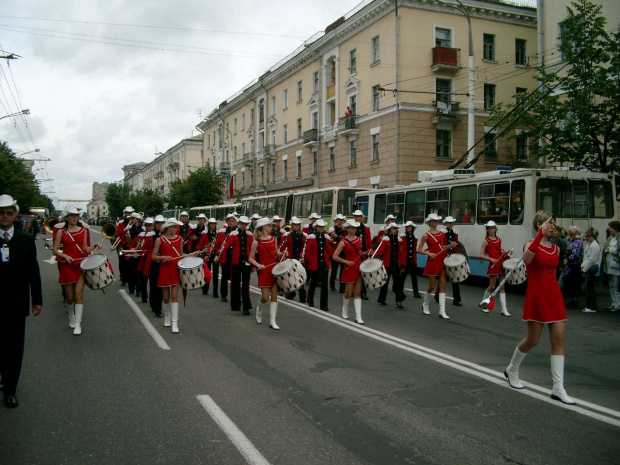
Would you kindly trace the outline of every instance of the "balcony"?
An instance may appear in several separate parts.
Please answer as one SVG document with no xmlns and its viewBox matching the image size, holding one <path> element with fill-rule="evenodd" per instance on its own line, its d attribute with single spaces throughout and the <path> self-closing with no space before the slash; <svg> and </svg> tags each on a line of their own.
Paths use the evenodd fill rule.
<svg viewBox="0 0 620 465">
<path fill-rule="evenodd" d="M 436 47 L 432 49 L 432 70 L 436 72 L 439 71 L 446 71 L 457 72 L 461 69 L 460 62 L 460 49 L 443 47 Z"/>
<path fill-rule="evenodd" d="M 356 126 L 355 117 L 351 115 L 347 115 L 339 119 L 338 126 L 338 133 L 342 136 L 355 135 L 359 134 L 359 130 Z"/>
<path fill-rule="evenodd" d="M 333 125 L 335 126 L 328 126 L 323 129 L 323 142 L 327 143 L 331 142 L 337 138 L 338 134 L 338 125 Z"/>
<path fill-rule="evenodd" d="M 327 101 L 333 100 L 335 97 L 335 88 L 336 90 L 335 82 L 328 86 L 327 87 Z"/>
<path fill-rule="evenodd" d="M 179 166 L 179 163 L 177 162 L 172 162 L 167 165 L 166 169 L 170 172 L 178 170 Z"/>
<path fill-rule="evenodd" d="M 275 157 L 275 145 L 267 145 L 262 148 L 263 149 L 258 150 L 255 158 L 257 163 L 260 162 L 268 161 Z"/>
<path fill-rule="evenodd" d="M 316 129 L 311 129 L 309 130 L 304 132 L 303 135 L 303 143 L 305 147 L 316 147 L 318 144 L 318 130 Z"/>
<path fill-rule="evenodd" d="M 219 170 L 222 172 L 226 172 L 230 171 L 231 167 L 230 163 L 228 162 L 220 162 L 219 166 Z"/>
<path fill-rule="evenodd" d="M 458 113 L 460 108 L 459 106 L 459 102 L 447 101 L 443 101 L 434 101 L 433 104 L 436 109 L 435 115 L 432 121 L 435 124 L 441 123 L 445 126 L 446 125 L 453 126 L 461 121 L 461 117 Z"/>
<path fill-rule="evenodd" d="M 153 176 L 155 179 L 159 179 L 163 178 L 164 174 L 163 170 L 159 170 L 161 171 L 157 171 Z"/>
<path fill-rule="evenodd" d="M 242 163 L 246 166 L 252 166 L 254 163 L 254 159 L 253 154 L 249 153 L 244 153 L 242 159 Z"/>
</svg>

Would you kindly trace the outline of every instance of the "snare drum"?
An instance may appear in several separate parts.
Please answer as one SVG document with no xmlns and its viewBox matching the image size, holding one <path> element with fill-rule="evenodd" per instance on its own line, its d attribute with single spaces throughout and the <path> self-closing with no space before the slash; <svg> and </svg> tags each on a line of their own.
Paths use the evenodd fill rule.
<svg viewBox="0 0 620 465">
<path fill-rule="evenodd" d="M 193 290 L 202 288 L 205 284 L 204 265 L 203 259 L 199 257 L 186 257 L 179 260 L 178 266 L 180 277 L 180 283 L 183 289 Z"/>
<path fill-rule="evenodd" d="M 106 256 L 102 254 L 96 254 L 87 257 L 80 262 L 80 269 L 84 276 L 86 285 L 91 289 L 95 290 L 102 289 L 110 284 L 114 281 L 113 272 Z"/>
<path fill-rule="evenodd" d="M 367 289 L 376 289 L 382 287 L 387 281 L 387 274 L 383 261 L 377 258 L 371 258 L 373 259 L 366 260 L 361 263 L 359 269 L 362 275 L 363 281 Z"/>
<path fill-rule="evenodd" d="M 526 275 L 526 268 L 524 263 L 521 258 L 511 258 L 503 262 L 504 273 L 505 272 L 507 276 L 510 271 L 513 272 L 507 277 L 506 281 L 508 284 L 515 285 L 521 284 L 525 282 L 527 278 Z"/>
<path fill-rule="evenodd" d="M 447 278 L 450 282 L 457 283 L 465 281 L 468 277 L 470 273 L 470 270 L 467 258 L 464 255 L 455 253 L 449 256 L 444 259 L 444 264 L 446 268 Z"/>
<path fill-rule="evenodd" d="M 288 293 L 298 290 L 303 286 L 307 279 L 306 270 L 300 262 L 294 259 L 287 259 L 275 265 L 272 270 L 272 274 L 276 279 L 280 288 L 283 292 Z"/>
</svg>

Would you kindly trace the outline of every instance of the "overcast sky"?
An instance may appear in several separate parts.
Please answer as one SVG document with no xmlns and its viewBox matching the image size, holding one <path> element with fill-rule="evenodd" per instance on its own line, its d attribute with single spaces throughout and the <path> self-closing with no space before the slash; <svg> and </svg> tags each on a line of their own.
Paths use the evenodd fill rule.
<svg viewBox="0 0 620 465">
<path fill-rule="evenodd" d="M 28 128 L 17 118 L 23 142 L 9 117 L 0 121 L 0 140 L 6 140 L 15 152 L 25 152 L 38 148 L 38 156 L 50 158 L 50 162 L 34 164 L 43 190 L 53 191 L 56 199 L 90 199 L 92 182 L 112 182 L 122 180 L 122 165 L 153 160 L 155 151 L 164 152 L 184 138 L 197 134 L 196 124 L 216 106 L 291 52 L 306 39 L 355 7 L 362 0 L 315 0 L 308 2 L 286 0 L 189 1 L 185 0 L 131 1 L 127 0 L 85 1 L 57 0 L 21 0 L 4 3 L 0 13 L 0 54 L 14 53 L 23 57 L 12 61 L 0 60 L 0 117 L 27 107 L 32 112 L 26 118 Z"/>
</svg>

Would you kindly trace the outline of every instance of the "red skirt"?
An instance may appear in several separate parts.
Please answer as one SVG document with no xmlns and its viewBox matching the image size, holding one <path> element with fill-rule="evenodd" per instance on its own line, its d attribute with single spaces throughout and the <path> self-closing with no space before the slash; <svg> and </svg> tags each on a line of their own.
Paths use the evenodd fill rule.
<svg viewBox="0 0 620 465">
<path fill-rule="evenodd" d="M 358 260 L 353 266 L 349 267 L 343 264 L 339 265 L 343 267 L 343 269 L 340 281 L 342 283 L 353 283 L 357 282 L 357 280 L 361 278 L 361 273 L 359 269 L 360 263 Z"/>
<path fill-rule="evenodd" d="M 271 288 L 276 281 L 276 280 L 271 271 L 273 267 L 270 267 L 263 270 L 258 270 L 258 288 Z"/>
<path fill-rule="evenodd" d="M 490 276 L 498 275 L 500 274 L 504 274 L 503 264 L 505 259 L 501 258 L 496 262 L 496 264 L 489 263 L 487 271 L 487 275 Z"/>
<path fill-rule="evenodd" d="M 443 260 L 444 260 L 445 256 L 444 254 L 438 254 L 434 260 L 427 256 L 427 261 L 424 269 L 423 276 L 439 276 L 445 267 Z"/>
<path fill-rule="evenodd" d="M 160 267 L 157 286 L 159 287 L 168 287 L 178 285 L 180 280 L 178 271 L 177 266 L 178 260 L 167 261 L 162 261 Z"/>
<path fill-rule="evenodd" d="M 72 264 L 65 262 L 61 262 L 60 272 L 58 282 L 60 284 L 72 284 L 77 282 L 82 274 L 79 266 L 80 262 L 79 261 Z"/>
</svg>

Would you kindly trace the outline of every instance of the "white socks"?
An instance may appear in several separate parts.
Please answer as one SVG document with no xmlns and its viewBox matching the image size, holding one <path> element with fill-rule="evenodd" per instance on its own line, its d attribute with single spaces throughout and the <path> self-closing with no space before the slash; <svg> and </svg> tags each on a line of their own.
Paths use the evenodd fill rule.
<svg viewBox="0 0 620 465">
<path fill-rule="evenodd" d="M 81 330 L 81 322 L 83 314 L 83 304 L 75 304 L 75 308 L 74 323 L 75 324 L 73 334 L 76 335 L 81 335 L 82 331 Z"/>
<path fill-rule="evenodd" d="M 564 367 L 565 357 L 562 355 L 551 355 L 550 361 L 551 363 L 551 370 L 553 382 L 553 388 L 551 394 L 551 399 L 558 400 L 566 404 L 573 405 L 577 403 L 573 399 L 569 397 L 564 388 Z"/>
<path fill-rule="evenodd" d="M 343 319 L 348 319 L 348 310 L 350 299 L 343 297 L 342 316 Z"/>
<path fill-rule="evenodd" d="M 275 330 L 279 330 L 280 328 L 279 327 L 276 323 L 276 318 L 277 312 L 278 302 L 272 302 L 274 301 L 270 302 L 270 328 Z"/>
<path fill-rule="evenodd" d="M 354 299 L 355 319 L 358 324 L 364 324 L 364 322 L 362 319 L 361 313 L 362 305 L 362 299 Z"/>
<path fill-rule="evenodd" d="M 519 368 L 521 363 L 527 354 L 520 351 L 518 347 L 514 351 L 511 361 L 509 365 L 506 369 L 504 373 L 505 377 L 508 379 L 510 386 L 516 389 L 523 389 L 524 385 L 520 382 L 519 375 Z"/>
<path fill-rule="evenodd" d="M 439 298 L 438 296 L 439 304 L 439 316 L 444 319 L 448 319 L 451 317 L 447 316 L 447 315 L 445 311 L 446 295 L 445 293 L 439 293 Z"/>
<path fill-rule="evenodd" d="M 179 331 L 178 325 L 179 307 L 179 303 L 177 302 L 171 302 L 171 315 L 172 333 L 178 333 Z"/>
</svg>

